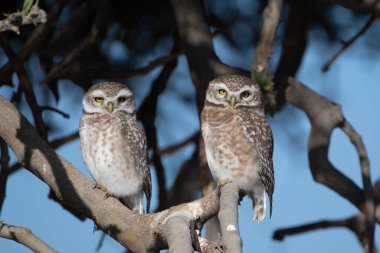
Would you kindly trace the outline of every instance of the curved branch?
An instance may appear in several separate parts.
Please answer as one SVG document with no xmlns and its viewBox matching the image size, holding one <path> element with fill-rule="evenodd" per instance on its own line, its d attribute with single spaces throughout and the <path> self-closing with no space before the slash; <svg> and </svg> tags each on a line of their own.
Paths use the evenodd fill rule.
<svg viewBox="0 0 380 253">
<path fill-rule="evenodd" d="M 366 248 L 368 243 L 368 238 L 365 231 L 365 226 L 362 225 L 365 220 L 365 216 L 361 214 L 347 218 L 338 220 L 324 220 L 294 227 L 281 229 L 275 231 L 273 235 L 273 239 L 281 241 L 287 236 L 313 231 L 318 229 L 335 228 L 337 227 L 346 228 L 352 231 L 356 236 L 364 248 L 369 250 L 364 251 L 366 252 L 373 253 L 377 252 L 373 248 L 371 252 L 369 248 Z"/>
<path fill-rule="evenodd" d="M 378 15 L 372 15 L 362 28 L 349 40 L 347 42 L 343 42 L 343 44 L 340 50 L 333 55 L 330 60 L 321 67 L 321 71 L 323 72 L 327 72 L 330 68 L 334 61 L 348 48 L 361 36 L 367 32 L 368 30 L 376 20 L 378 17 Z"/>
<path fill-rule="evenodd" d="M 289 86 L 286 92 L 286 98 L 288 102 L 298 107 L 306 113 L 311 124 L 311 131 L 308 143 L 308 150 L 310 169 L 312 173 L 314 180 L 328 187 L 355 205 L 365 216 L 365 221 L 362 225 L 364 226 L 367 240 L 367 244 L 365 248 L 372 252 L 374 248 L 374 222 L 380 222 L 380 216 L 375 217 L 376 213 L 376 209 L 380 208 L 380 204 L 375 202 L 372 184 L 371 185 L 369 163 L 364 146 L 356 132 L 344 117 L 340 106 L 332 103 L 325 98 L 314 92 L 294 79 L 289 77 Z M 330 145 L 330 138 L 333 130 L 338 127 L 343 127 L 343 130 L 354 144 L 357 149 L 361 164 L 362 175 L 365 192 L 361 189 L 349 178 L 334 167 L 328 158 L 328 149 Z"/>
<path fill-rule="evenodd" d="M 380 2 L 377 0 L 326 0 L 331 3 L 337 4 L 343 7 L 351 10 L 355 12 L 364 13 L 369 13 L 380 14 Z"/>
<path fill-rule="evenodd" d="M 52 248 L 36 236 L 34 235 L 30 229 L 26 229 L 26 228 L 9 225 L 3 222 L 0 222 L 0 237 L 2 237 L 8 239 L 13 240 L 27 247 L 33 251 L 36 252 L 53 253 L 57 252 Z"/>
<path fill-rule="evenodd" d="M 56 154 L 46 142 L 40 138 L 33 128 L 11 103 L 0 96 L 0 136 L 10 147 L 20 162 L 27 169 L 49 186 L 56 196 L 57 200 L 61 203 L 72 213 L 78 213 L 85 217 L 92 219 L 99 228 L 129 249 L 135 252 L 145 252 L 166 249 L 168 244 L 163 232 L 165 221 L 176 213 L 188 213 L 196 230 L 201 228 L 205 222 L 219 212 L 219 197 L 220 187 L 204 198 L 192 202 L 179 205 L 154 214 L 141 215 L 131 211 L 116 199 L 111 197 L 104 199 L 104 191 L 92 188 L 93 184 L 79 171 L 63 158 Z"/>
</svg>

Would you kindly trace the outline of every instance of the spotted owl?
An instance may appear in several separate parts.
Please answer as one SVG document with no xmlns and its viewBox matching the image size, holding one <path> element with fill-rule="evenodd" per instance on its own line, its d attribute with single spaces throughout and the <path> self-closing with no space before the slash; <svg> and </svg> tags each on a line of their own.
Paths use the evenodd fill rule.
<svg viewBox="0 0 380 253">
<path fill-rule="evenodd" d="M 124 85 L 118 83 L 108 82 L 103 82 L 94 85 L 88 90 L 83 99 L 83 114 L 80 121 L 80 136 L 81 148 L 85 163 L 98 186 L 104 189 L 109 193 L 118 198 L 131 209 L 139 213 L 144 213 L 143 202 L 143 192 L 145 193 L 147 201 L 146 211 L 149 212 L 150 201 L 151 197 L 151 179 L 150 170 L 148 164 L 146 137 L 143 130 L 137 121 L 135 112 L 134 97 L 131 91 Z"/>
<path fill-rule="evenodd" d="M 272 212 L 272 198 L 274 190 L 274 174 L 272 158 L 273 152 L 273 147 L 272 132 L 265 118 L 264 107 L 262 96 L 259 86 L 251 79 L 240 75 L 225 75 L 210 81 L 206 94 L 205 104 L 201 116 L 201 126 L 203 139 L 205 144 L 206 158 L 213 177 L 216 182 L 223 179 L 229 179 L 238 186 L 241 192 L 247 195 L 252 199 L 253 205 L 253 219 L 257 222 L 262 222 L 266 213 L 266 193 L 269 197 L 270 211 L 270 217 Z"/>
</svg>

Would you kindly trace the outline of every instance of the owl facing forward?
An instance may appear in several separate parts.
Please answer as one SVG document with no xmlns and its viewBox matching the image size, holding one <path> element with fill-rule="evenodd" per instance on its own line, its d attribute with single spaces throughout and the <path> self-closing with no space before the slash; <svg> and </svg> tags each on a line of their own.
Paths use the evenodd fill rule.
<svg viewBox="0 0 380 253">
<path fill-rule="evenodd" d="M 272 159 L 273 151 L 273 143 L 271 130 L 266 120 L 264 112 L 264 106 L 259 86 L 249 78 L 237 75 L 222 76 L 210 82 L 206 94 L 205 105 L 201 115 L 201 123 L 202 135 L 205 143 L 206 157 L 213 177 L 216 182 L 223 179 L 229 179 L 239 187 L 240 191 L 251 197 L 253 204 L 253 219 L 258 222 L 262 222 L 265 216 L 266 210 L 266 193 L 269 196 L 270 216 L 272 212 L 272 197 L 274 190 L 274 175 Z"/>
<path fill-rule="evenodd" d="M 147 207 L 146 211 L 149 212 L 150 201 L 151 197 L 151 178 L 148 164 L 146 138 L 143 130 L 137 122 L 135 114 L 134 97 L 132 93 L 125 85 L 109 82 L 103 82 L 92 86 L 83 97 L 83 114 L 80 121 L 80 136 L 81 148 L 85 163 L 91 173 L 97 184 L 101 186 L 114 196 L 118 198 L 131 209 L 139 213 L 144 213 L 143 202 L 143 192 L 145 192 L 147 203 Z"/>
</svg>

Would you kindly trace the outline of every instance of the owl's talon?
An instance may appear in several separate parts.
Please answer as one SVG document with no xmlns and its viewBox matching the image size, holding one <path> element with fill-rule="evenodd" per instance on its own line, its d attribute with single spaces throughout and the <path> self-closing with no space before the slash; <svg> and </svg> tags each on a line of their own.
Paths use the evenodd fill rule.
<svg viewBox="0 0 380 253">
<path fill-rule="evenodd" d="M 100 184 L 96 183 L 93 187 L 93 189 L 98 189 L 103 191 L 104 193 L 105 191 L 105 195 L 103 199 L 106 199 L 113 196 L 114 195 L 110 192 L 109 192 L 107 188 Z"/>
<path fill-rule="evenodd" d="M 104 198 L 103 197 L 104 200 L 108 198 L 113 196 L 111 193 L 107 192 L 106 191 Z"/>
<path fill-rule="evenodd" d="M 223 186 L 229 183 L 233 183 L 232 182 L 229 178 L 224 178 L 226 179 L 222 179 L 218 181 L 217 186 L 220 190 L 224 187 Z"/>
</svg>

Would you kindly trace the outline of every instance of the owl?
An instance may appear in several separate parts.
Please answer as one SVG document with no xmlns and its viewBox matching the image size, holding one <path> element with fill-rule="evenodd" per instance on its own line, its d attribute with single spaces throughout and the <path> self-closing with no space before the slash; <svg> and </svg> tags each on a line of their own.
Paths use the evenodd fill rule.
<svg viewBox="0 0 380 253">
<path fill-rule="evenodd" d="M 201 124 L 202 136 L 204 141 L 207 161 L 213 177 L 216 182 L 224 179 L 228 179 L 235 183 L 243 194 L 247 195 L 252 199 L 253 205 L 253 220 L 256 222 L 262 222 L 266 213 L 266 193 L 269 197 L 270 211 L 270 217 L 272 212 L 272 197 L 274 190 L 274 175 L 272 158 L 273 152 L 273 147 L 272 132 L 265 118 L 264 107 L 262 96 L 259 86 L 251 79 L 240 75 L 226 75 L 215 79 L 210 82 L 206 92 L 205 104 L 201 116 Z"/>
<path fill-rule="evenodd" d="M 126 86 L 118 83 L 108 82 L 103 82 L 94 85 L 88 90 L 83 99 L 83 114 L 80 121 L 80 140 L 83 157 L 86 165 L 97 184 L 99 186 L 115 197 L 119 198 L 122 202 L 135 212 L 144 213 L 143 202 L 143 192 L 145 193 L 147 201 L 147 206 L 146 211 L 149 212 L 150 201 L 151 197 L 151 179 L 150 170 L 148 164 L 146 137 L 143 130 L 137 121 L 136 117 L 133 94 Z"/>
</svg>

